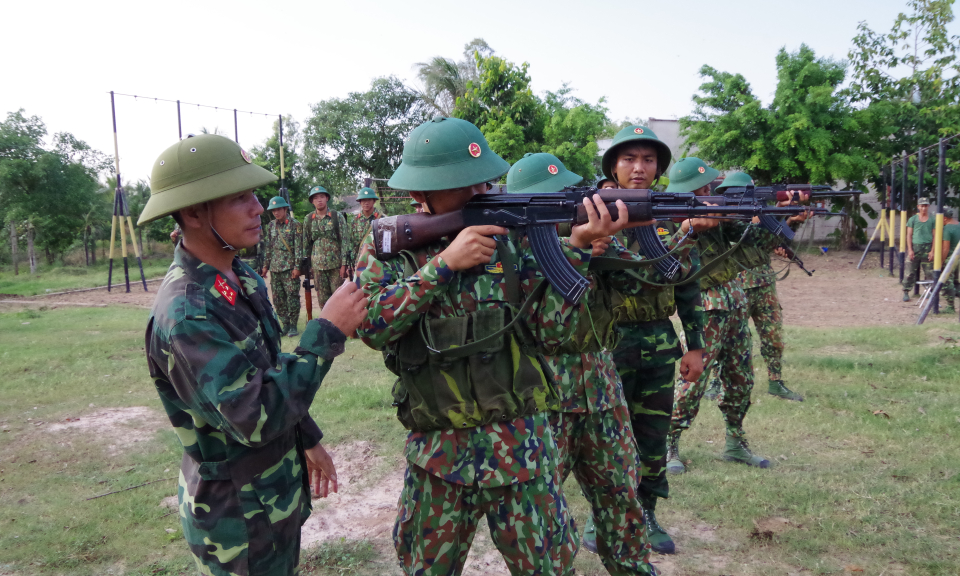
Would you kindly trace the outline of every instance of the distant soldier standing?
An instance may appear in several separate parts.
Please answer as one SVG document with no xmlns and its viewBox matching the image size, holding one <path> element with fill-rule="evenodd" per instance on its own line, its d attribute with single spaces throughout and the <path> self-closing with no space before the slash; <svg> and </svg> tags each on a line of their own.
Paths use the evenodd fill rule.
<svg viewBox="0 0 960 576">
<path fill-rule="evenodd" d="M 251 162 L 251 157 L 230 139 L 214 134 L 186 138 L 164 151 L 153 165 L 150 198 L 138 221 L 140 225 L 171 214 L 184 232 L 169 270 L 157 294 L 146 329 L 145 346 L 149 370 L 164 409 L 183 447 L 178 489 L 178 513 L 186 542 L 201 575 L 288 576 L 298 572 L 301 526 L 311 512 L 308 475 L 314 480 L 314 493 L 325 497 L 330 483 L 338 491 L 334 464 L 320 443 L 322 433 L 307 411 L 334 358 L 344 351 L 345 333 L 354 332 L 367 307 L 361 291 L 348 284 L 333 297 L 331 309 L 309 323 L 293 353 L 280 353 L 280 326 L 267 298 L 264 280 L 236 256 L 238 251 L 256 245 L 261 237 L 260 214 L 264 211 L 253 189 L 277 180 L 275 176 Z"/>
<path fill-rule="evenodd" d="M 960 242 L 960 222 L 952 216 L 952 211 L 948 209 L 944 210 L 945 218 L 943 232 L 943 238 L 942 253 L 944 267 L 955 249 Z M 946 302 L 946 307 L 944 313 L 955 314 L 954 301 L 958 295 L 958 272 L 960 272 L 960 267 L 959 265 L 948 277 L 943 286 L 941 293 Z"/>
<path fill-rule="evenodd" d="M 350 233 L 343 215 L 339 212 L 327 209 L 331 195 L 323 186 L 316 186 L 311 189 L 307 199 L 315 206 L 316 210 L 306 217 L 303 227 L 303 255 L 310 258 L 319 307 L 322 308 L 348 275 L 348 269 L 350 265 Z"/>
<path fill-rule="evenodd" d="M 276 196 L 269 201 L 268 208 L 274 218 L 267 226 L 264 240 L 264 261 L 261 276 L 266 277 L 269 270 L 274 307 L 287 336 L 292 337 L 298 335 L 297 327 L 300 313 L 300 286 L 298 265 L 303 257 L 302 242 L 303 231 L 301 224 L 288 212 L 290 208 L 289 203 L 281 196 Z"/>
<path fill-rule="evenodd" d="M 371 222 L 382 217 L 379 211 L 375 210 L 375 204 L 379 198 L 374 190 L 368 187 L 363 187 L 360 191 L 357 197 L 361 208 L 361 212 L 350 217 L 349 221 L 351 248 L 349 259 L 349 268 L 354 268 L 357 259 L 359 255 L 359 249 L 371 228 Z"/>
<path fill-rule="evenodd" d="M 910 294 L 919 278 L 920 271 L 922 268 L 925 280 L 932 280 L 932 264 L 928 258 L 932 248 L 934 228 L 934 220 L 929 218 L 929 199 L 921 196 L 918 200 L 918 213 L 908 219 L 906 227 L 907 253 L 907 257 L 910 262 L 909 275 L 904 279 L 903 290 L 904 294 L 903 299 L 904 303 L 910 301 Z"/>
</svg>

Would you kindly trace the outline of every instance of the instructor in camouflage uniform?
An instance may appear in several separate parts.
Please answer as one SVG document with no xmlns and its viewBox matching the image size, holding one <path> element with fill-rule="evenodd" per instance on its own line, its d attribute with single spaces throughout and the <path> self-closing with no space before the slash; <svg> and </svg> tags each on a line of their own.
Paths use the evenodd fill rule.
<svg viewBox="0 0 960 576">
<path fill-rule="evenodd" d="M 741 268 L 731 256 L 731 243 L 745 240 L 750 234 L 760 234 L 765 244 L 759 244 L 768 252 L 780 244 L 777 238 L 753 224 L 748 231 L 745 223 L 729 221 L 698 234 L 697 247 L 700 253 L 702 266 L 710 271 L 699 282 L 707 320 L 705 335 L 704 371 L 698 380 L 682 375 L 676 388 L 669 443 L 671 448 L 667 464 L 668 472 L 681 473 L 686 470 L 679 454 L 679 441 L 681 433 L 690 427 L 698 412 L 711 370 L 717 369 L 721 380 L 722 393 L 719 406 L 726 423 L 726 447 L 722 458 L 766 469 L 771 462 L 750 452 L 743 429 L 743 421 L 750 405 L 750 397 L 754 382 L 752 359 L 752 337 L 749 327 L 748 302 L 739 273 Z M 710 184 L 720 173 L 699 159 L 690 157 L 678 161 L 671 170 L 668 192 L 693 192 L 699 196 L 710 195 Z"/>
<path fill-rule="evenodd" d="M 291 207 L 281 195 L 270 199 L 268 209 L 275 218 L 268 224 L 265 236 L 264 263 L 261 276 L 266 277 L 269 270 L 274 306 L 284 331 L 289 338 L 298 335 L 297 327 L 300 313 L 300 283 L 298 279 L 300 275 L 298 267 L 303 256 L 302 243 L 302 226 L 288 211 Z"/>
<path fill-rule="evenodd" d="M 139 220 L 140 225 L 171 214 L 183 229 L 183 238 L 174 251 L 174 260 L 156 296 L 146 330 L 145 345 L 148 367 L 163 405 L 184 449 L 179 478 L 179 514 L 185 538 L 201 574 L 224 576 L 233 574 L 274 576 L 297 574 L 300 548 L 300 527 L 310 513 L 308 471 L 320 496 L 325 496 L 330 482 L 336 492 L 336 473 L 332 462 L 319 442 L 323 435 L 307 411 L 333 359 L 344 350 L 345 335 L 358 326 L 367 302 L 353 285 L 338 292 L 330 312 L 308 324 L 297 348 L 291 354 L 280 354 L 280 327 L 267 298 L 264 281 L 235 255 L 239 250 L 257 245 L 261 235 L 260 214 L 264 211 L 253 189 L 276 180 L 275 176 L 252 163 L 249 155 L 230 139 L 214 134 L 185 138 L 162 153 L 153 166 L 150 198 Z"/>
<path fill-rule="evenodd" d="M 407 464 L 393 538 L 404 573 L 413 576 L 460 574 L 479 523 L 485 518 L 493 541 L 513 575 L 570 574 L 577 541 L 559 480 L 556 449 L 548 411 L 557 407 L 558 397 L 538 349 L 561 344 L 576 320 L 579 306 L 569 304 L 547 283 L 526 238 L 518 238 L 499 226 L 467 227 L 458 234 L 388 260 L 379 260 L 372 245 L 364 243 L 358 263 L 358 280 L 370 299 L 370 310 L 359 332 L 365 343 L 384 352 L 388 367 L 400 376 L 392 392 L 400 421 L 410 430 L 405 449 Z M 510 166 L 490 149 L 480 130 L 466 120 L 438 117 L 414 129 L 404 146 L 401 164 L 388 182 L 392 188 L 409 191 L 432 215 L 456 212 L 474 195 L 486 193 L 488 182 L 504 175 Z M 573 228 L 571 238 L 560 243 L 570 264 L 586 275 L 592 240 L 618 231 L 602 203 L 597 208 L 588 200 L 583 203 L 590 222 Z M 626 222 L 626 207 L 621 203 L 617 221 Z"/>
<path fill-rule="evenodd" d="M 353 215 L 349 218 L 350 238 L 350 249 L 349 264 L 350 268 L 354 267 L 360 251 L 360 247 L 370 230 L 372 221 L 383 216 L 375 208 L 375 203 L 379 198 L 374 190 L 368 187 L 363 187 L 360 191 L 357 197 L 361 209 L 360 213 Z"/>
<path fill-rule="evenodd" d="M 591 285 L 584 297 L 586 310 L 580 315 L 571 339 L 545 356 L 560 397 L 560 408 L 554 416 L 553 431 L 558 448 L 561 484 L 573 472 L 592 509 L 592 513 L 599 531 L 599 553 L 604 565 L 611 574 L 652 574 L 656 572 L 649 562 L 649 548 L 645 536 L 643 512 L 636 493 L 640 473 L 636 446 L 630 426 L 630 416 L 610 350 L 615 346 L 616 337 L 611 292 L 607 273 L 591 273 Z M 551 154 L 539 153 L 526 155 L 511 167 L 507 177 L 507 193 L 533 194 L 557 192 L 582 181 L 582 177 L 567 170 L 560 160 Z M 627 260 L 640 260 L 637 256 L 623 249 L 617 256 Z"/>
<path fill-rule="evenodd" d="M 316 210 L 306 217 L 303 227 L 303 257 L 309 256 L 320 309 L 322 309 L 331 296 L 349 275 L 350 259 L 350 233 L 343 214 L 329 209 L 328 204 L 331 196 L 323 186 L 314 186 L 307 197 Z"/>
<path fill-rule="evenodd" d="M 924 280 L 932 280 L 932 263 L 929 257 L 932 249 L 935 221 L 929 217 L 929 199 L 921 196 L 918 200 L 918 213 L 909 218 L 906 225 L 907 257 L 910 266 L 908 274 L 903 283 L 903 301 L 907 303 L 910 299 L 910 294 L 919 278 L 920 271 L 923 270 Z"/>
<path fill-rule="evenodd" d="M 768 394 L 789 400 L 804 401 L 802 396 L 786 387 L 782 379 L 782 361 L 784 346 L 782 320 L 782 309 L 777 295 L 776 274 L 771 265 L 771 253 L 757 244 L 758 234 L 745 239 L 731 256 L 741 267 L 739 276 L 747 297 L 748 314 L 753 320 L 760 342 L 760 350 L 768 371 Z M 754 180 L 744 172 L 733 172 L 727 176 L 713 194 L 721 195 L 729 187 L 754 186 Z M 720 380 L 717 374 L 713 374 L 709 388 L 703 397 L 714 400 L 720 392 Z M 786 222 L 794 230 L 806 219 L 803 215 L 789 217 Z"/>
</svg>

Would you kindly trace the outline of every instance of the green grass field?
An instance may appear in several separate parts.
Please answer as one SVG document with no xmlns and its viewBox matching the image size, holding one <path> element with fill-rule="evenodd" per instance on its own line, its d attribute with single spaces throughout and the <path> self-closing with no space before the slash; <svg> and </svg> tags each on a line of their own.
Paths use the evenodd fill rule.
<svg viewBox="0 0 960 576">
<path fill-rule="evenodd" d="M 910 326 L 882 329 L 787 329 L 786 378 L 790 386 L 808 396 L 802 405 L 774 399 L 758 384 L 746 425 L 755 450 L 778 462 L 773 470 L 759 470 L 718 461 L 724 438 L 718 409 L 705 404 L 692 431 L 684 436 L 681 447 L 690 472 L 671 479 L 673 498 L 660 506 L 660 521 L 675 533 L 680 555 L 654 558 L 667 575 L 868 574 L 953 575 L 960 573 L 960 430 L 960 329 Z M 107 409 L 160 408 L 146 371 L 141 339 L 148 311 L 130 308 L 44 310 L 0 313 L 0 575 L 193 574 L 176 518 L 159 501 L 175 493 L 175 479 L 91 500 L 92 496 L 176 476 L 181 452 L 172 430 L 146 434 L 132 421 L 95 433 L 78 428 L 52 429 Z M 325 382 L 311 411 L 323 427 L 328 445 L 367 439 L 385 461 L 395 461 L 404 439 L 389 402 L 389 379 L 378 354 L 352 340 Z M 349 540 L 319 547 L 304 554 L 304 575 L 397 573 L 388 548 Z M 584 552 L 576 561 L 577 574 L 605 574 L 597 558 Z M 587 510 L 573 480 L 565 487 L 581 526 Z M 772 517 L 786 519 L 772 535 L 756 529 L 755 522 Z"/>
</svg>

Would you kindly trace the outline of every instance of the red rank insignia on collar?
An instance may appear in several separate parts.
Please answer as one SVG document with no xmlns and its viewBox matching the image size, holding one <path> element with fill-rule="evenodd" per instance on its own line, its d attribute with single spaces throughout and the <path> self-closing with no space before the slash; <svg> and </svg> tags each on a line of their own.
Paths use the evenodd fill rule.
<svg viewBox="0 0 960 576">
<path fill-rule="evenodd" d="M 237 294 L 219 274 L 216 277 L 215 286 L 216 290 L 232 305 L 235 305 L 236 298 Z"/>
</svg>

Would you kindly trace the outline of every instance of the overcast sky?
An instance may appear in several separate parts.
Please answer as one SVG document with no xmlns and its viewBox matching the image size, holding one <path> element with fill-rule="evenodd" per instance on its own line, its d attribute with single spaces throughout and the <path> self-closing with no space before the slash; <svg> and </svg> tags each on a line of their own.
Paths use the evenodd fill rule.
<svg viewBox="0 0 960 576">
<path fill-rule="evenodd" d="M 516 63 L 528 61 L 535 91 L 555 90 L 568 81 L 579 97 L 592 103 L 605 96 L 611 117 L 675 118 L 691 112 L 691 97 L 701 82 L 697 72 L 703 64 L 745 75 L 757 96 L 769 103 L 776 85 L 774 58 L 781 46 L 793 51 L 805 42 L 821 56 L 845 59 L 858 23 L 865 20 L 876 31 L 888 31 L 898 13 L 905 9 L 905 0 L 810 0 L 789 3 L 766 0 L 655 2 L 647 0 L 434 2 L 385 0 L 254 2 L 173 1 L 155 2 L 123 1 L 51 2 L 4 2 L 0 53 L 4 54 L 0 113 L 24 108 L 28 114 L 42 116 L 50 132 L 68 131 L 106 153 L 113 153 L 109 90 L 226 107 L 222 112 L 183 106 L 184 133 L 217 127 L 233 137 L 233 108 L 306 118 L 312 103 L 368 88 L 371 78 L 392 74 L 412 83 L 413 64 L 440 55 L 461 59 L 464 43 L 482 36 L 498 54 Z M 125 179 L 146 178 L 157 155 L 177 139 L 176 106 L 117 97 L 121 171 Z M 248 149 L 268 136 L 273 117 L 239 115 L 240 143 Z M 957 21 L 951 31 L 960 33 Z"/>
</svg>

